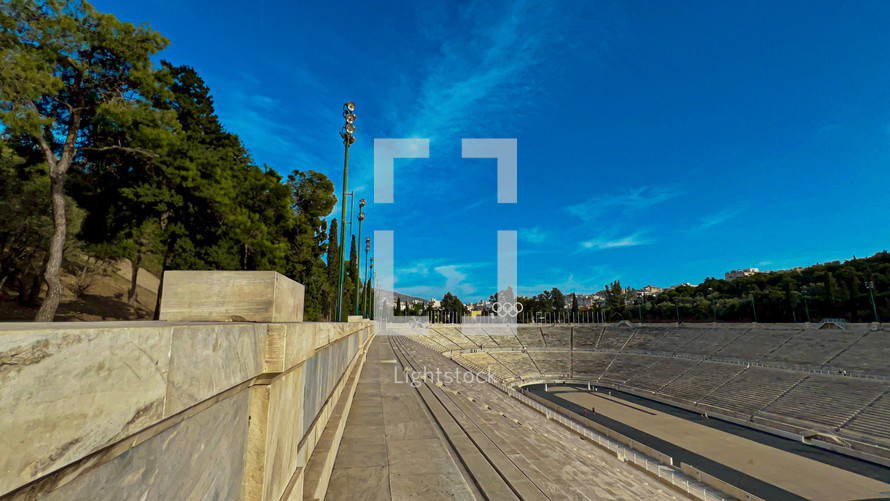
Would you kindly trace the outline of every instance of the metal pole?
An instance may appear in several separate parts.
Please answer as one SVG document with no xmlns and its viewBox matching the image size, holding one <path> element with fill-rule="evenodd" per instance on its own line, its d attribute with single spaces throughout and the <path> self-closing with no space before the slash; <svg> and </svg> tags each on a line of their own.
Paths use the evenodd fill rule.
<svg viewBox="0 0 890 501">
<path fill-rule="evenodd" d="M 346 208 L 348 169 L 349 141 L 345 140 L 344 170 L 343 181 L 343 195 L 341 201 L 341 218 L 340 263 L 340 269 L 338 287 L 338 296 L 336 313 L 337 315 L 335 321 L 339 323 L 342 319 L 342 299 L 345 274 L 345 264 L 344 259 L 345 255 L 346 221 Z"/>
<path fill-rule="evenodd" d="M 357 243 L 357 267 L 356 272 L 359 283 L 362 279 L 359 275 L 361 268 L 361 251 L 359 247 L 361 244 L 361 234 L 362 224 L 364 217 L 363 207 L 365 204 L 365 200 L 361 199 L 359 203 L 360 207 L 360 212 L 358 217 L 359 223 L 359 227 Z M 363 284 L 357 283 L 355 285 L 355 315 L 359 315 L 360 309 L 359 294 Z"/>
<path fill-rule="evenodd" d="M 868 288 L 873 309 L 875 318 L 875 322 L 880 322 L 873 293 L 874 287 L 874 282 L 870 281 L 865 283 L 867 288 Z"/>
</svg>

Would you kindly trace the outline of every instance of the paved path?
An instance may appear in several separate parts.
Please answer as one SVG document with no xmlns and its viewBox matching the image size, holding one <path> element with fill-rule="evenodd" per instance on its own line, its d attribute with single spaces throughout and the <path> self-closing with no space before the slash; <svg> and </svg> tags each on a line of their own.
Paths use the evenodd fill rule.
<svg viewBox="0 0 890 501">
<path fill-rule="evenodd" d="M 418 398 L 416 390 L 409 385 L 394 383 L 393 368 L 401 375 L 401 368 L 387 340 L 379 337 L 372 342 L 356 391 L 336 460 L 326 498 L 330 500 L 447 499 L 475 499 L 472 488 L 468 485 Z"/>
<path fill-rule="evenodd" d="M 838 500 L 886 497 L 890 489 L 890 485 L 873 479 L 709 427 L 699 425 L 693 422 L 598 392 L 589 392 L 583 389 L 552 386 L 549 391 L 563 399 L 586 408 L 595 408 L 596 413 L 666 441 L 805 498 L 817 500 Z"/>
<path fill-rule="evenodd" d="M 687 499 L 681 495 L 484 382 L 463 382 L 448 380 L 444 374 L 466 372 L 452 361 L 413 342 L 398 338 L 378 337 L 372 343 L 349 416 L 327 495 L 328 499 L 482 499 Z M 415 389 L 404 380 L 413 373 L 401 371 L 404 366 L 417 371 L 441 371 L 438 386 L 432 377 Z"/>
</svg>

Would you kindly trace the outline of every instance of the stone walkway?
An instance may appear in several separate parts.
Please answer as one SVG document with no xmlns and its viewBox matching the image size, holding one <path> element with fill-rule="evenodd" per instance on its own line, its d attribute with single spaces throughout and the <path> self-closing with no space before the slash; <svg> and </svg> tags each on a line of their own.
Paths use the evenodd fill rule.
<svg viewBox="0 0 890 501">
<path fill-rule="evenodd" d="M 444 375 L 436 385 L 432 378 L 415 389 L 404 380 L 412 373 L 401 370 L 406 365 L 410 370 L 448 373 L 465 372 L 453 362 L 410 341 L 382 336 L 372 342 L 349 416 L 327 493 L 327 499 L 483 499 L 687 499 L 680 494 L 508 396 L 487 383 L 449 381 Z"/>
<path fill-rule="evenodd" d="M 401 368 L 386 338 L 377 338 L 372 343 L 356 391 L 334 467 L 326 499 L 330 500 L 447 499 L 475 499 L 473 492 L 446 448 L 414 388 L 407 384 L 394 382 L 393 369 L 402 374 Z"/>
</svg>

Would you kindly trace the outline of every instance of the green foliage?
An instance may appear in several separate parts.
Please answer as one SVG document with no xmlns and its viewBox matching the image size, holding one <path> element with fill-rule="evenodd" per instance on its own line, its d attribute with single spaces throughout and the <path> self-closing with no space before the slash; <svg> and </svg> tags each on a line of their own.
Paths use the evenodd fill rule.
<svg viewBox="0 0 890 501">
<path fill-rule="evenodd" d="M 458 297 L 450 292 L 447 292 L 443 297 L 441 301 L 441 308 L 443 311 L 461 314 L 469 314 L 469 310 Z"/>
<path fill-rule="evenodd" d="M 285 181 L 272 167 L 256 165 L 239 138 L 225 130 L 215 113 L 211 91 L 193 68 L 164 62 L 156 69 L 150 58 L 169 43 L 146 25 L 137 27 L 96 11 L 86 2 L 9 0 L 0 5 L 0 129 L 7 143 L 15 141 L 18 157 L 4 144 L 0 160 L 0 192 L 4 213 L 17 216 L 0 221 L 0 284 L 16 284 L 21 291 L 55 261 L 47 258 L 50 253 L 61 259 L 64 250 L 57 236 L 84 243 L 89 254 L 100 258 L 128 258 L 138 267 L 144 261 L 159 262 L 162 269 L 258 269 L 278 271 L 306 285 L 306 320 L 330 317 L 336 286 L 322 257 L 328 252 L 326 218 L 336 202 L 333 183 L 319 172 L 295 170 Z M 89 213 L 81 229 L 79 210 L 69 200 L 66 218 L 53 217 L 50 200 L 64 200 L 66 191 Z M 350 291 L 359 280 L 356 264 L 350 267 Z M 336 237 L 329 249 L 339 256 Z"/>
</svg>

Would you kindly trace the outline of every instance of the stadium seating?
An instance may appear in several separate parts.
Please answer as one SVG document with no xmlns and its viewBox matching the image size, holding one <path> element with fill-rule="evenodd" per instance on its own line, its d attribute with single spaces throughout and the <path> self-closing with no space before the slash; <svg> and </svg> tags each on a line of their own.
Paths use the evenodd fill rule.
<svg viewBox="0 0 890 501">
<path fill-rule="evenodd" d="M 626 385 L 636 388 L 653 392 L 657 391 L 678 377 L 684 374 L 700 363 L 692 360 L 657 357 L 660 360 L 646 370 L 635 375 L 626 382 Z"/>
<path fill-rule="evenodd" d="M 779 347 L 801 331 L 799 328 L 789 328 L 778 330 L 766 330 L 758 328 L 749 330 L 715 353 L 716 357 L 749 361 L 760 361 L 763 356 Z"/>
<path fill-rule="evenodd" d="M 862 434 L 880 438 L 890 442 L 890 393 L 885 393 L 873 403 L 864 409 L 845 426 L 844 429 Z"/>
<path fill-rule="evenodd" d="M 559 349 L 569 349 L 571 346 L 571 332 L 572 328 L 569 326 L 561 325 L 559 326 L 542 326 L 541 330 L 545 344 L 548 348 Z"/>
<path fill-rule="evenodd" d="M 736 327 L 718 327 L 705 329 L 702 334 L 681 347 L 680 351 L 685 354 L 709 356 L 713 354 L 736 339 L 750 329 L 740 329 Z"/>
<path fill-rule="evenodd" d="M 603 328 L 598 325 L 584 324 L 586 325 L 577 325 L 573 327 L 573 343 L 575 348 L 586 349 L 594 349 L 598 340 Z"/>
<path fill-rule="evenodd" d="M 835 329 L 828 330 L 812 329 L 801 330 L 801 331 L 779 347 L 763 357 L 763 361 L 788 363 L 799 365 L 820 367 L 836 356 L 863 335 L 861 331 Z"/>
<path fill-rule="evenodd" d="M 890 354 L 888 350 L 890 346 L 890 333 L 883 331 L 869 332 L 845 349 L 834 358 L 827 362 L 829 366 L 842 368 L 849 371 L 864 374 L 890 376 Z"/>
<path fill-rule="evenodd" d="M 540 327 L 536 326 L 520 325 L 517 328 L 517 336 L 524 347 L 543 347 L 545 346 Z"/>
<path fill-rule="evenodd" d="M 541 374 L 537 367 L 527 353 L 519 351 L 499 351 L 490 353 L 491 356 L 504 366 L 510 370 L 518 377 L 525 379 L 531 379 L 540 378 Z"/>
<path fill-rule="evenodd" d="M 766 408 L 764 411 L 786 417 L 820 424 L 833 428 L 841 426 L 861 409 L 872 402 L 887 389 L 887 385 L 866 380 L 829 376 L 815 376 L 808 377 Z"/>
<path fill-rule="evenodd" d="M 712 393 L 703 399 L 700 403 L 745 414 L 752 415 L 772 402 L 793 386 L 806 377 L 806 373 L 795 371 L 787 371 L 752 367 L 744 371 L 732 379 L 717 391 Z"/>
<path fill-rule="evenodd" d="M 625 350 L 632 350 L 651 351 L 656 342 L 662 338 L 670 335 L 673 330 L 673 327 L 639 327 L 634 329 L 632 336 L 626 345 Z"/>
<path fill-rule="evenodd" d="M 600 379 L 602 382 L 614 384 L 623 384 L 629 379 L 653 365 L 659 361 L 659 357 L 644 355 L 621 354 L 609 366 Z"/>
<path fill-rule="evenodd" d="M 616 356 L 612 354 L 581 351 L 575 351 L 573 354 L 573 377 L 577 378 L 594 380 L 599 378 L 615 357 Z"/>
<path fill-rule="evenodd" d="M 677 399 L 695 402 L 703 398 L 746 368 L 741 365 L 710 362 L 701 362 L 692 369 L 661 389 L 659 393 Z"/>
<path fill-rule="evenodd" d="M 547 376 L 566 377 L 570 377 L 571 371 L 571 353 L 568 351 L 529 351 L 528 353 L 540 371 L 542 375 Z"/>
<path fill-rule="evenodd" d="M 620 327 L 606 327 L 601 337 L 597 346 L 598 349 L 609 350 L 618 350 L 622 349 L 634 331 L 629 327 L 624 326 Z"/>
</svg>

